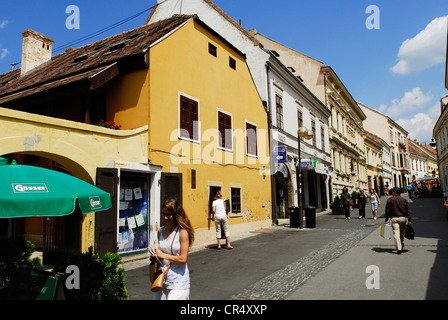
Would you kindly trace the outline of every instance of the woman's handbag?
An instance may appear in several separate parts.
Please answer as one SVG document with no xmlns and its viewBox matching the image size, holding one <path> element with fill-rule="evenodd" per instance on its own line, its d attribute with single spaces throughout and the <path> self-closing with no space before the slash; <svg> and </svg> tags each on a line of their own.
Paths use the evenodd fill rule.
<svg viewBox="0 0 448 320">
<path fill-rule="evenodd" d="M 408 224 L 409 225 L 406 225 L 404 234 L 405 238 L 409 239 L 410 240 L 414 240 L 414 230 L 412 226 Z"/>
<path fill-rule="evenodd" d="M 164 279 L 167 272 L 170 267 L 171 264 L 164 268 L 157 268 L 157 269 L 154 274 L 153 282 L 151 287 L 151 291 L 153 292 L 157 292 L 162 290 L 163 286 Z M 159 265 L 155 264 L 153 264 L 157 267 Z"/>
<path fill-rule="evenodd" d="M 158 266 L 158 264 L 154 262 L 151 262 L 149 266 L 149 275 L 151 284 L 153 281 L 154 283 L 155 274 L 157 270 Z"/>
<path fill-rule="evenodd" d="M 157 292 L 162 290 L 165 277 L 165 276 L 169 269 L 171 265 L 171 263 L 166 267 L 159 267 L 159 263 L 151 263 L 150 266 L 150 281 L 152 281 L 151 291 L 153 292 Z M 171 246 L 171 254 L 173 254 L 172 248 L 173 246 L 174 240 L 179 229 L 178 227 L 174 235 Z"/>
</svg>

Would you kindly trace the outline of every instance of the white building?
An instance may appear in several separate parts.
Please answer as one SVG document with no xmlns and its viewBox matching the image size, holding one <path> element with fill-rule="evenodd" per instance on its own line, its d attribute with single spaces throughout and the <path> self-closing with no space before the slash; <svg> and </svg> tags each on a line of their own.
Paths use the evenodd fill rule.
<svg viewBox="0 0 448 320">
<path fill-rule="evenodd" d="M 365 130 L 366 163 L 368 187 L 369 189 L 374 188 L 382 195 L 387 194 L 390 187 L 391 176 L 390 155 L 390 147 L 383 139 Z"/>
<path fill-rule="evenodd" d="M 307 87 L 330 109 L 329 132 L 329 140 L 330 154 L 333 170 L 331 177 L 331 196 L 332 200 L 341 193 L 343 188 L 347 187 L 351 191 L 367 187 L 367 182 L 363 130 L 363 122 L 366 116 L 360 108 L 343 83 L 331 67 L 317 60 L 285 46 L 260 34 L 254 28 L 251 33 L 264 47 L 276 52 L 282 62 L 290 68 L 296 77 L 300 78 Z"/>
<path fill-rule="evenodd" d="M 408 140 L 409 155 L 410 161 L 410 177 L 412 182 L 413 182 L 428 175 L 427 154 L 424 152 L 416 141 Z"/>
<path fill-rule="evenodd" d="M 395 187 L 400 187 L 405 188 L 410 181 L 409 172 L 409 163 L 407 149 L 407 138 L 408 132 L 390 118 L 362 104 L 358 103 L 361 108 L 368 118 L 364 122 L 365 129 L 386 141 L 390 148 L 390 153 L 391 179 L 390 188 Z"/>
<path fill-rule="evenodd" d="M 448 197 L 448 107 L 448 95 L 441 99 L 441 113 L 434 127 L 433 132 L 433 136 L 436 140 L 436 144 L 438 163 L 438 167 L 440 179 L 442 190 L 444 197 Z M 446 85 L 448 90 L 448 60 L 447 63 L 447 68 Z"/>
</svg>

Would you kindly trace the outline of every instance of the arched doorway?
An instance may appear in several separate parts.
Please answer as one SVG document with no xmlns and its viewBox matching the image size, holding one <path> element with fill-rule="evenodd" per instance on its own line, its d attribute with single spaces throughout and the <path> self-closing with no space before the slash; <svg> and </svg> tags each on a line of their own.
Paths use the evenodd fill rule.
<svg viewBox="0 0 448 320">
<path fill-rule="evenodd" d="M 33 243 L 37 252 L 42 252 L 43 262 L 46 265 L 56 265 L 64 262 L 65 258 L 70 252 L 81 252 L 82 232 L 82 224 L 84 217 L 78 207 L 72 214 L 60 217 L 32 217 L 22 218 L 0 219 L 0 228 L 1 236 L 14 237 L 21 237 Z M 20 165 L 27 165 L 40 167 L 61 172 L 72 175 L 71 169 L 53 159 L 64 159 L 61 157 L 37 152 L 33 153 L 19 153 L 12 153 L 0 156 L 7 159 L 11 163 L 13 159 Z M 74 166 L 74 162 L 67 159 L 65 163 L 69 165 L 76 172 L 85 172 L 84 168 Z"/>
<path fill-rule="evenodd" d="M 291 177 L 290 171 L 287 164 L 283 163 L 276 163 L 274 177 L 275 184 L 276 206 L 276 210 L 278 213 L 278 218 L 280 219 L 289 218 L 289 213 L 288 208 L 294 205 L 294 192 Z"/>
</svg>

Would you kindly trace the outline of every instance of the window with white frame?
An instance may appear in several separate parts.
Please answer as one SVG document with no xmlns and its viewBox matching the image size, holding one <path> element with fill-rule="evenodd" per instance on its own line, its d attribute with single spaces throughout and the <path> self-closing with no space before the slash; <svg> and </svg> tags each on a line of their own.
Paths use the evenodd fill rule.
<svg viewBox="0 0 448 320">
<path fill-rule="evenodd" d="M 185 139 L 195 141 L 199 141 L 199 104 L 198 100 L 193 99 L 182 94 L 179 94 L 179 137 Z"/>
<path fill-rule="evenodd" d="M 254 124 L 246 121 L 246 151 L 247 155 L 256 156 L 258 155 L 257 144 L 257 126 Z"/>
<path fill-rule="evenodd" d="M 218 140 L 218 148 L 226 149 L 231 151 L 232 149 L 233 134 L 232 133 L 232 115 L 221 110 L 218 110 L 218 116 L 217 114 L 218 120 L 218 135 L 219 133 Z"/>
<path fill-rule="evenodd" d="M 278 129 L 282 129 L 284 128 L 283 117 L 283 103 L 282 98 L 280 95 L 276 94 L 276 121 L 277 127 Z"/>
<path fill-rule="evenodd" d="M 315 146 L 316 146 L 316 125 L 315 120 L 311 120 L 311 130 L 313 134 L 312 141 L 312 145 Z"/>
<path fill-rule="evenodd" d="M 321 123 L 321 145 L 322 151 L 325 151 L 325 131 L 323 126 L 322 125 Z"/>
</svg>

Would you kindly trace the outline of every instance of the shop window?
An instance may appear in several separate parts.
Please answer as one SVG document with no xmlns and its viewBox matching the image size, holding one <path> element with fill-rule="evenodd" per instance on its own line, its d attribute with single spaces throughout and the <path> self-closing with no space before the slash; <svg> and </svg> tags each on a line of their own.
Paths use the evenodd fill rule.
<svg viewBox="0 0 448 320">
<path fill-rule="evenodd" d="M 120 180 L 119 207 L 119 218 L 118 225 L 119 229 L 117 243 L 118 241 L 118 252 L 120 253 L 145 249 L 148 247 L 149 213 L 149 201 L 148 178 L 132 174 L 123 174 Z"/>
</svg>

